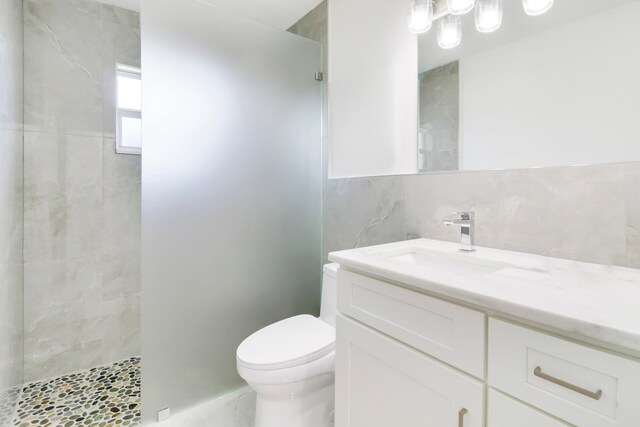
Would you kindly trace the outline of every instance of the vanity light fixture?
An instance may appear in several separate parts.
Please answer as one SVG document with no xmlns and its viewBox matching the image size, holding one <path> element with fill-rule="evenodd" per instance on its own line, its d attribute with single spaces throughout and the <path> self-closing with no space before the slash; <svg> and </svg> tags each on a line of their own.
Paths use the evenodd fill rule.
<svg viewBox="0 0 640 427">
<path fill-rule="evenodd" d="M 448 13 L 455 15 L 462 15 L 467 13 L 471 11 L 474 7 L 476 0 L 447 0 Z"/>
<path fill-rule="evenodd" d="M 523 0 L 523 6 L 526 14 L 531 16 L 535 16 L 543 14 L 547 12 L 554 4 L 554 0 Z"/>
<path fill-rule="evenodd" d="M 438 21 L 437 36 L 439 46 L 444 49 L 449 49 L 457 47 L 461 42 L 461 20 L 460 16 L 454 15 L 446 15 Z"/>
<path fill-rule="evenodd" d="M 475 8 L 475 22 L 477 31 L 484 33 L 490 33 L 499 29 L 502 25 L 503 13 L 503 0 L 446 0 L 446 10 L 444 14 L 439 8 L 434 17 L 434 0 L 411 0 L 408 18 L 409 30 L 413 33 L 420 34 L 430 30 L 434 20 L 438 20 L 437 33 L 437 38 L 439 46 L 444 49 L 456 48 L 461 42 L 462 25 L 460 16 L 469 12 Z M 554 4 L 554 0 L 522 0 L 523 6 L 526 13 L 531 16 L 541 15 L 548 11 Z M 444 0 L 438 0 L 438 4 Z"/>
<path fill-rule="evenodd" d="M 433 5 L 432 0 L 412 0 L 409 12 L 408 19 L 409 30 L 413 33 L 420 34 L 418 33 L 423 33 L 431 29 L 433 21 Z"/>
<path fill-rule="evenodd" d="M 503 0 L 478 0 L 475 12 L 475 22 L 477 31 L 484 33 L 489 33 L 498 30 L 502 24 L 503 10 Z"/>
</svg>

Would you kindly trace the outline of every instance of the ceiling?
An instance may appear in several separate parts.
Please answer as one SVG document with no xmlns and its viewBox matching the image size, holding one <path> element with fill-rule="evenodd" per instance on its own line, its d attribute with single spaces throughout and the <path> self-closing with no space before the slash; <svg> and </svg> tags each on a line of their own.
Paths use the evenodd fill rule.
<svg viewBox="0 0 640 427">
<path fill-rule="evenodd" d="M 286 30 L 319 4 L 323 0 L 200 0 L 262 23 L 279 29 Z M 186 1 L 184 0 L 175 0 L 178 1 Z"/>
<path fill-rule="evenodd" d="M 463 16 L 462 43 L 456 48 L 447 50 L 439 48 L 436 38 L 435 23 L 430 31 L 419 36 L 419 72 L 430 70 L 471 55 L 520 39 L 531 36 L 554 27 L 627 3 L 640 0 L 560 0 L 556 1 L 552 9 L 545 14 L 537 17 L 532 17 L 525 14 L 520 0 L 504 0 L 504 14 L 502 27 L 498 31 L 488 34 L 483 34 L 476 31 L 473 12 Z M 405 0 L 408 5 L 410 0 Z"/>
<path fill-rule="evenodd" d="M 224 9 L 270 26 L 285 30 L 289 28 L 310 11 L 319 4 L 323 0 L 173 0 L 177 2 L 190 1 L 202 1 Z M 141 0 L 99 0 L 99 1 L 139 12 Z"/>
</svg>

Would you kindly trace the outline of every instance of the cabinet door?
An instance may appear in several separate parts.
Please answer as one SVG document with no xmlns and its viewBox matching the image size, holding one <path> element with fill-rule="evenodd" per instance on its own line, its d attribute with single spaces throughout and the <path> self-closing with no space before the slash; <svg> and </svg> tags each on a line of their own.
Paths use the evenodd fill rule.
<svg viewBox="0 0 640 427">
<path fill-rule="evenodd" d="M 488 418 L 488 427 L 569 427 L 569 424 L 559 421 L 554 418 L 527 406 L 495 390 L 491 389 L 489 391 Z"/>
<path fill-rule="evenodd" d="M 336 427 L 483 427 L 483 387 L 482 383 L 435 360 L 430 357 L 341 315 L 337 320 L 336 399 Z"/>
</svg>

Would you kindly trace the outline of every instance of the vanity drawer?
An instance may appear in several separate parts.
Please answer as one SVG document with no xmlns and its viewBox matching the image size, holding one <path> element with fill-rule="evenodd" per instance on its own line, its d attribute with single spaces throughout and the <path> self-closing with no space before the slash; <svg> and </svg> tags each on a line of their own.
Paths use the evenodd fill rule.
<svg viewBox="0 0 640 427">
<path fill-rule="evenodd" d="M 484 378 L 485 330 L 485 314 L 472 310 L 393 285 L 348 271 L 340 269 L 338 273 L 338 307 L 340 312 L 434 357 L 480 378 Z"/>
<path fill-rule="evenodd" d="M 488 398 L 488 414 L 487 427 L 570 427 L 569 424 L 559 421 L 552 417 L 537 410 L 523 404 L 493 389 L 489 389 Z"/>
<path fill-rule="evenodd" d="M 640 426 L 640 363 L 526 328 L 490 318 L 489 325 L 489 336 L 488 375 L 489 385 L 571 423 L 581 427 L 597 427 L 616 426 L 625 427 Z"/>
</svg>

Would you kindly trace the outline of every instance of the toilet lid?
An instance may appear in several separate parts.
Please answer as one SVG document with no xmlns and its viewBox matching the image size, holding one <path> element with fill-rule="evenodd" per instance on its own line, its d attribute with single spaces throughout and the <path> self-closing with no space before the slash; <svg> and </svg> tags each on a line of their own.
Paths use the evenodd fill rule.
<svg viewBox="0 0 640 427">
<path fill-rule="evenodd" d="M 333 327 L 319 319 L 309 315 L 300 315 L 277 322 L 256 332 L 244 340 L 237 349 L 237 361 L 247 368 L 261 370 L 274 369 L 279 369 L 297 366 L 314 361 L 331 353 L 335 347 L 335 331 Z"/>
</svg>

